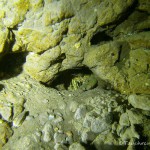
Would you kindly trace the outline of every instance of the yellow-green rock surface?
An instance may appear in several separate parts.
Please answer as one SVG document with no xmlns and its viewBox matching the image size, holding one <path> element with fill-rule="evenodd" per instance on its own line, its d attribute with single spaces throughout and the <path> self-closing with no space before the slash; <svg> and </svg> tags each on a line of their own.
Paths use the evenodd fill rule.
<svg viewBox="0 0 150 150">
<path fill-rule="evenodd" d="M 0 150 L 5 143 L 6 143 L 9 138 L 9 136 L 10 138 L 12 134 L 12 130 L 11 129 L 7 123 L 1 120 L 0 121 Z"/>
<path fill-rule="evenodd" d="M 91 1 L 87 0 L 81 1 L 70 0 L 72 1 L 64 0 L 59 1 L 53 0 L 31 0 L 33 1 L 25 0 L 26 1 L 18 0 L 5 0 L 0 2 L 0 9 L 1 7 L 0 16 L 0 52 L 2 57 L 4 53 L 29 52 L 26 58 L 26 61 L 24 65 L 24 71 L 38 81 L 51 84 L 54 79 L 63 71 L 70 69 L 87 67 L 99 78 L 111 84 L 113 88 L 123 93 L 144 93 L 148 94 L 150 90 L 149 71 L 149 61 L 150 35 L 148 30 L 150 23 L 148 7 L 149 5 L 149 1 L 121 0 L 103 0 L 101 1 L 97 0 Z"/>
</svg>

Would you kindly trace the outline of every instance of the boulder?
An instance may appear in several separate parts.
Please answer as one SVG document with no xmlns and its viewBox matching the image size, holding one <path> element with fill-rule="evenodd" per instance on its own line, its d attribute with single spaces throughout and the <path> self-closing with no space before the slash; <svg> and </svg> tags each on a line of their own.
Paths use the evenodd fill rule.
<svg viewBox="0 0 150 150">
<path fill-rule="evenodd" d="M 138 108 L 144 110 L 150 111 L 150 96 L 148 95 L 141 95 L 131 94 L 128 98 L 129 103 L 135 108 Z"/>
</svg>

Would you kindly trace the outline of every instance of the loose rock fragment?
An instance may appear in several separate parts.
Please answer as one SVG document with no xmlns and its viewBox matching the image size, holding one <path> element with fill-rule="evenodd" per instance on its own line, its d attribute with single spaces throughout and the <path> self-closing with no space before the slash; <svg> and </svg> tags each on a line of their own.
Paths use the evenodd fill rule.
<svg viewBox="0 0 150 150">
<path fill-rule="evenodd" d="M 143 110 L 147 110 L 150 111 L 150 96 L 148 95 L 139 95 L 133 94 L 129 96 L 128 99 L 129 102 L 133 107 L 138 108 Z"/>
<path fill-rule="evenodd" d="M 69 150 L 85 150 L 85 149 L 81 144 L 77 143 L 73 143 L 69 148 Z"/>
<path fill-rule="evenodd" d="M 75 113 L 74 118 L 78 120 L 84 117 L 86 113 L 86 107 L 82 105 L 80 105 L 78 109 L 77 109 Z"/>
<path fill-rule="evenodd" d="M 59 143 L 63 144 L 67 143 L 66 140 L 66 135 L 62 133 L 57 132 L 57 133 L 54 134 L 54 139 L 55 143 Z"/>
<path fill-rule="evenodd" d="M 129 117 L 127 113 L 122 113 L 124 114 L 121 114 L 119 122 L 120 125 L 125 126 L 130 126 L 130 122 Z"/>
<path fill-rule="evenodd" d="M 91 121 L 91 131 L 93 131 L 95 133 L 100 133 L 110 129 L 110 125 L 106 123 L 105 119 L 104 119 L 100 117 L 99 117 L 94 120 L 93 121 L 92 123 Z"/>
<path fill-rule="evenodd" d="M 25 111 L 23 112 L 16 117 L 13 121 L 13 126 L 15 127 L 17 127 L 21 126 L 21 125 L 25 119 L 28 113 L 29 112 Z"/>
<path fill-rule="evenodd" d="M 52 140 L 53 130 L 53 129 L 52 125 L 48 122 L 44 125 L 43 131 L 42 129 L 43 135 L 43 140 L 44 142 L 48 142 Z"/>
<path fill-rule="evenodd" d="M 0 113 L 3 119 L 7 121 L 11 121 L 13 113 L 12 115 L 12 106 L 10 106 L 6 104 L 7 105 L 1 105 L 0 103 Z"/>
<path fill-rule="evenodd" d="M 142 124 L 146 121 L 146 117 L 139 112 L 137 111 L 139 110 L 133 109 L 131 110 L 127 110 L 127 111 L 129 118 L 131 124 Z"/>
</svg>

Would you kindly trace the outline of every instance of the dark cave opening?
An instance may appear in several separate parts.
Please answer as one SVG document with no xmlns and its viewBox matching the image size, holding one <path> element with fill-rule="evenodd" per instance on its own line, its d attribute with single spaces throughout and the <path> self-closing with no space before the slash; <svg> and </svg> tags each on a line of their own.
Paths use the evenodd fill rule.
<svg viewBox="0 0 150 150">
<path fill-rule="evenodd" d="M 150 28 L 144 28 L 146 29 L 142 29 L 141 32 L 143 32 L 150 31 Z"/>
<path fill-rule="evenodd" d="M 149 138 L 143 135 L 144 130 L 143 125 L 135 124 L 135 130 L 139 132 L 140 136 L 140 138 L 135 140 L 136 146 L 135 144 L 135 149 L 138 150 L 148 150 L 149 148 L 148 139 Z"/>
<path fill-rule="evenodd" d="M 103 32 L 99 32 L 97 33 L 92 37 L 90 43 L 91 41 L 91 45 L 95 45 L 99 44 L 103 42 L 111 41 L 114 39 L 112 37 L 108 35 L 105 31 L 101 31 Z"/>
<path fill-rule="evenodd" d="M 89 68 L 85 67 L 81 67 L 79 68 L 70 69 L 60 72 L 59 74 L 53 81 L 50 86 L 58 90 L 68 90 L 69 87 L 73 79 L 77 77 L 77 78 L 80 77 L 82 78 L 83 77 L 86 75 L 91 75 L 93 74 L 91 70 Z"/>
<path fill-rule="evenodd" d="M 85 149 L 88 150 L 97 150 L 95 146 L 94 145 L 93 143 L 92 145 L 92 141 L 88 141 L 86 144 L 82 142 L 81 141 L 82 147 L 83 145 Z"/>
<path fill-rule="evenodd" d="M 26 52 L 19 52 L 17 53 L 9 53 L 4 55 L 0 61 L 0 78 L 2 79 L 6 79 L 16 76 L 21 73 L 23 69 L 23 65 L 26 61 L 26 57 L 28 53 Z"/>
</svg>

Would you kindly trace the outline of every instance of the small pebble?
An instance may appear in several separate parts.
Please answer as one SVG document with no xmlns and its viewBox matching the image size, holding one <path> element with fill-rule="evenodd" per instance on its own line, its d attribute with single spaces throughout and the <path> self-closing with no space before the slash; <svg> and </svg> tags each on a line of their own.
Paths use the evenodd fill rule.
<svg viewBox="0 0 150 150">
<path fill-rule="evenodd" d="M 52 120 L 56 117 L 53 115 L 49 115 L 48 118 L 50 120 Z"/>
<path fill-rule="evenodd" d="M 30 120 L 34 119 L 34 116 L 28 116 L 27 115 L 26 120 Z"/>
<path fill-rule="evenodd" d="M 66 135 L 65 134 L 56 132 L 54 135 L 54 142 L 57 143 L 67 143 L 66 139 Z"/>
<path fill-rule="evenodd" d="M 86 106 L 82 105 L 80 105 L 78 109 L 76 111 L 74 117 L 77 121 L 78 120 L 85 117 L 86 113 Z"/>
</svg>

